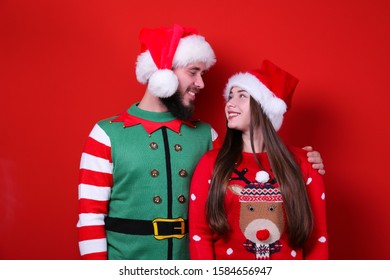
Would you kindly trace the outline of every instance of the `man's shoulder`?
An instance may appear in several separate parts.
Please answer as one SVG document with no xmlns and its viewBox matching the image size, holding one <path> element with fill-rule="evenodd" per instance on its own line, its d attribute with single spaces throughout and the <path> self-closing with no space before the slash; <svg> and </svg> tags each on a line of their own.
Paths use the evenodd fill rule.
<svg viewBox="0 0 390 280">
<path fill-rule="evenodd" d="M 212 127 L 211 126 L 208 122 L 203 121 L 199 119 L 195 119 L 197 120 L 191 120 L 191 124 L 192 123 L 195 125 L 200 125 Z"/>
<path fill-rule="evenodd" d="M 182 124 L 186 124 L 185 125 L 181 127 L 186 127 L 187 130 L 198 133 L 203 133 L 210 134 L 212 130 L 212 126 L 208 123 L 200 120 L 191 120 L 189 121 L 182 121 Z"/>
<path fill-rule="evenodd" d="M 97 122 L 97 125 L 102 126 L 106 126 L 114 123 L 113 120 L 120 118 L 118 117 L 123 117 L 128 114 L 129 108 L 126 108 L 116 114 L 111 116 L 112 117 L 107 117 L 102 119 Z"/>
<path fill-rule="evenodd" d="M 115 115 L 111 117 L 106 118 L 99 120 L 96 124 L 103 128 L 108 126 L 112 124 L 112 120 L 113 120 L 119 116 L 119 114 L 117 115 Z"/>
</svg>

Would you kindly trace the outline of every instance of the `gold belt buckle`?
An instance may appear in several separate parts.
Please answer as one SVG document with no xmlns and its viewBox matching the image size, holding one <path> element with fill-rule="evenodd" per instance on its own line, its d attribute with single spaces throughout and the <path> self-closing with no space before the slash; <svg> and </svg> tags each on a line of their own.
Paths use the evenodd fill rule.
<svg viewBox="0 0 390 280">
<path fill-rule="evenodd" d="M 185 235 L 185 222 L 183 218 L 170 219 L 162 218 L 157 218 L 152 221 L 152 222 L 154 230 L 154 236 L 157 240 L 161 240 L 169 238 L 177 238 L 179 239 L 184 237 Z M 176 222 L 180 222 L 181 227 L 176 227 L 173 229 L 180 229 L 180 234 L 164 235 L 159 235 L 158 228 L 158 223 L 164 223 L 162 222 L 167 223 L 165 222 L 171 223 Z"/>
</svg>

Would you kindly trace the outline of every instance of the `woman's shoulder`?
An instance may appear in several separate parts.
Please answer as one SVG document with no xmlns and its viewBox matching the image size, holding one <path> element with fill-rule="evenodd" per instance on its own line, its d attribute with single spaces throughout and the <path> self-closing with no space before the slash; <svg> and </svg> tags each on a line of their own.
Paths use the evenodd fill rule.
<svg viewBox="0 0 390 280">
<path fill-rule="evenodd" d="M 306 151 L 301 148 L 293 146 L 287 146 L 288 149 L 293 156 L 294 158 L 301 167 L 311 167 L 311 164 L 308 162 L 307 157 L 307 151 Z"/>
<path fill-rule="evenodd" d="M 289 145 L 287 145 L 288 150 L 295 156 L 298 157 L 307 157 L 307 152 L 301 148 L 295 146 Z"/>
<path fill-rule="evenodd" d="M 200 159 L 198 164 L 209 164 L 213 165 L 218 155 L 220 149 L 214 149 L 207 151 Z"/>
<path fill-rule="evenodd" d="M 288 146 L 289 151 L 291 152 L 295 160 L 298 164 L 299 165 L 301 170 L 304 177 L 304 178 L 312 176 L 313 173 L 318 174 L 313 168 L 311 163 L 308 161 L 307 152 L 301 148 L 296 147 L 292 146 Z"/>
<path fill-rule="evenodd" d="M 219 149 L 213 149 L 208 151 L 201 157 L 200 162 L 209 162 L 214 163 L 219 151 Z"/>
<path fill-rule="evenodd" d="M 207 156 L 212 158 L 216 158 L 220 150 L 220 148 L 214 148 L 214 149 L 207 151 L 205 155 L 207 155 Z"/>
</svg>

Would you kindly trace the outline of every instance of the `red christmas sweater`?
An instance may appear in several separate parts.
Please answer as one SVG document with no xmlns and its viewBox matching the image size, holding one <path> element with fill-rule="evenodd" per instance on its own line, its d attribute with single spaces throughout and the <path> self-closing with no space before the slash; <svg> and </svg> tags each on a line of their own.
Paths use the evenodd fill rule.
<svg viewBox="0 0 390 280">
<path fill-rule="evenodd" d="M 313 215 L 314 223 L 314 229 L 311 236 L 302 248 L 294 249 L 289 245 L 286 230 L 286 221 L 283 204 L 283 200 L 276 181 L 272 173 L 266 152 L 257 155 L 265 170 L 261 172 L 252 153 L 243 153 L 243 160 L 232 173 L 230 182 L 225 194 L 225 209 L 230 227 L 229 232 L 222 236 L 215 234 L 208 226 L 205 214 L 205 207 L 213 168 L 218 150 L 209 151 L 202 157 L 193 175 L 190 192 L 189 216 L 190 252 L 191 259 L 237 259 L 241 260 L 270 259 L 328 259 L 328 240 L 326 222 L 325 199 L 325 191 L 322 177 L 307 161 L 306 153 L 299 149 L 290 149 L 301 168 L 306 185 L 306 189 Z"/>
</svg>

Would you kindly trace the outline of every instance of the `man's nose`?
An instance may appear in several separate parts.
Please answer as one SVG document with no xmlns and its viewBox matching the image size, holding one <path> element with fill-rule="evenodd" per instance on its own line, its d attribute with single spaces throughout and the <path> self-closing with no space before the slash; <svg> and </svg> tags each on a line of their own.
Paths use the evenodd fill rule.
<svg viewBox="0 0 390 280">
<path fill-rule="evenodd" d="M 197 88 L 202 89 L 204 88 L 204 82 L 202 76 L 199 75 L 195 81 L 195 83 L 194 83 Z"/>
</svg>

